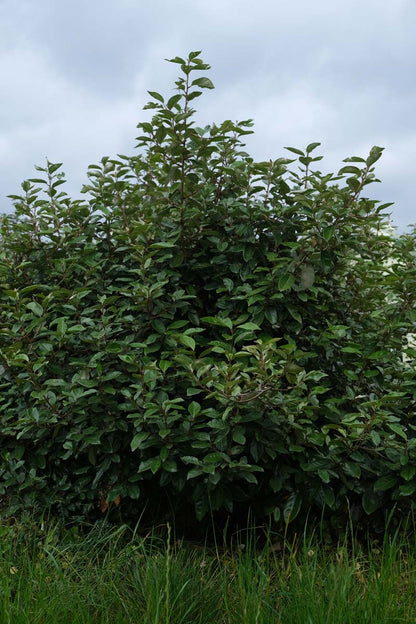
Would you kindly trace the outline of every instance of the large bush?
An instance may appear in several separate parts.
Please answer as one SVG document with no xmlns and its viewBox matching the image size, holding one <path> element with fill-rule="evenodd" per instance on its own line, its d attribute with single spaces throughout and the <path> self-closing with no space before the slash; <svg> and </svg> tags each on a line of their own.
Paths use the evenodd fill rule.
<svg viewBox="0 0 416 624">
<path fill-rule="evenodd" d="M 0 419 L 0 495 L 9 512 L 46 505 L 68 518 L 85 517 L 115 501 L 126 515 L 139 515 L 145 504 L 168 499 L 182 509 L 191 503 L 198 519 L 211 510 L 253 507 L 255 513 L 286 521 L 314 510 L 335 517 L 350 506 L 375 518 L 394 505 L 409 510 L 416 494 L 415 350 L 404 346 L 415 322 L 415 234 L 396 236 L 389 233 L 386 206 L 361 196 L 365 186 L 375 181 L 374 166 L 383 150 L 375 146 L 367 158 L 349 157 L 337 175 L 317 171 L 316 142 L 303 149 L 288 148 L 291 157 L 256 163 L 243 149 L 243 137 L 251 132 L 251 120 L 195 127 L 193 101 L 213 84 L 196 72 L 210 69 L 195 51 L 186 59 L 171 59 L 181 68 L 175 94 L 167 99 L 151 91 L 153 120 L 139 124 L 138 155 L 107 158 L 89 168 L 88 200 L 72 200 L 63 190 L 59 163 L 38 167 L 40 177 L 22 183 L 23 195 L 14 197 L 15 213 L 2 219 L 0 348 L 1 376 Z"/>
</svg>

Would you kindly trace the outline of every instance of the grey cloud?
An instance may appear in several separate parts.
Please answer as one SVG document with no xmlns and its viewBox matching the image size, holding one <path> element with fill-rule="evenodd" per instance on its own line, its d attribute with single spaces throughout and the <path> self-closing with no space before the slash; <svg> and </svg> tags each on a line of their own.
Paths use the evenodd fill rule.
<svg viewBox="0 0 416 624">
<path fill-rule="evenodd" d="M 78 0 L 62 3 L 50 0 L 37 3 L 25 3 L 19 14 L 19 26 L 25 34 L 23 38 L 29 48 L 41 50 L 49 65 L 55 72 L 65 76 L 65 79 L 77 88 L 87 89 L 91 92 L 97 92 L 102 97 L 111 98 L 122 92 L 129 95 L 133 92 L 132 78 L 136 72 L 148 68 L 154 58 L 154 49 L 163 46 L 163 41 L 169 38 L 169 21 L 164 22 L 169 11 L 158 11 L 156 7 L 143 2 L 135 3 L 125 1 L 111 2 L 107 0 L 86 2 Z M 165 23 L 165 28 L 159 29 L 159 23 Z"/>
</svg>

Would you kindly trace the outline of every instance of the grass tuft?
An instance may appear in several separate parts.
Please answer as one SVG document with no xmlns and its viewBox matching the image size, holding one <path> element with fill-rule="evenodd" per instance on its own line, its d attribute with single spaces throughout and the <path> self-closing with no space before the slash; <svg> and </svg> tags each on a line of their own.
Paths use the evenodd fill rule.
<svg viewBox="0 0 416 624">
<path fill-rule="evenodd" d="M 390 624 L 416 621 L 416 550 L 412 531 L 385 535 L 381 542 L 369 540 L 364 546 L 350 536 L 333 546 L 314 533 L 280 538 L 267 531 L 265 543 L 260 547 L 255 528 L 240 534 L 232 546 L 207 546 L 176 540 L 169 525 L 161 536 L 154 531 L 142 536 L 125 526 L 115 527 L 102 522 L 82 532 L 76 528 L 69 530 L 52 523 L 36 523 L 27 520 L 0 526 L 0 623 L 27 624 L 119 624 L 123 623 L 158 624 L 308 624 L 361 623 Z"/>
</svg>

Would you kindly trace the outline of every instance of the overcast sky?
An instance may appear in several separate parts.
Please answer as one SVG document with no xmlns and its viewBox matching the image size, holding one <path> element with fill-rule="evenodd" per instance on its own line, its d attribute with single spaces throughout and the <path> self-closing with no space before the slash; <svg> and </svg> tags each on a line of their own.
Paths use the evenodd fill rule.
<svg viewBox="0 0 416 624">
<path fill-rule="evenodd" d="M 323 171 L 338 171 L 344 158 L 354 155 L 366 157 L 373 144 L 386 147 L 376 171 L 382 183 L 368 187 L 367 196 L 396 204 L 389 209 L 399 233 L 416 220 L 415 183 L 416 155 L 416 0 L 348 0 L 192 0 L 70 0 L 0 0 L 0 71 L 2 94 L 0 113 L 0 213 L 13 210 L 8 194 L 19 194 L 21 180 L 36 176 L 34 164 L 43 165 L 47 156 L 51 162 L 63 162 L 68 181 L 67 191 L 75 198 L 86 181 L 87 166 L 105 155 L 133 154 L 138 123 L 149 118 L 149 111 L 140 110 L 149 99 L 146 89 L 172 94 L 179 67 L 163 60 L 177 55 L 185 57 L 190 50 L 203 50 L 202 58 L 212 66 L 209 76 L 217 88 L 197 100 L 199 124 L 254 118 L 255 134 L 247 138 L 247 150 L 258 161 L 286 155 L 283 146 L 305 147 L 309 142 L 320 141 L 323 160 L 318 167 Z"/>
</svg>

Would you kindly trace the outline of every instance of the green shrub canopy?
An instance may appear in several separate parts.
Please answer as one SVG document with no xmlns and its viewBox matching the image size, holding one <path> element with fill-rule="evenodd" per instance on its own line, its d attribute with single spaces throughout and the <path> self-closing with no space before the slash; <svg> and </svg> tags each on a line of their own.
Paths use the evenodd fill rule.
<svg viewBox="0 0 416 624">
<path fill-rule="evenodd" d="M 374 518 L 395 505 L 407 510 L 414 505 L 416 463 L 414 347 L 404 345 L 415 324 L 415 232 L 397 237 L 389 233 L 385 206 L 362 196 L 365 185 L 376 181 L 373 167 L 383 150 L 374 146 L 367 158 L 349 157 L 337 174 L 324 174 L 315 167 L 322 157 L 314 155 L 319 142 L 302 149 L 287 147 L 290 157 L 256 163 L 243 149 L 243 137 L 251 132 L 252 120 L 195 127 L 193 101 L 212 85 L 198 51 L 186 58 L 171 59 L 182 70 L 171 98 L 150 91 L 153 120 L 139 124 L 138 155 L 104 159 L 88 168 L 87 201 L 73 200 L 61 189 L 65 181 L 58 162 L 37 168 L 40 177 L 22 183 L 23 195 L 14 197 L 15 214 L 2 217 L 0 264 L 0 373 L 0 496 L 8 512 L 48 506 L 66 518 L 86 518 L 115 501 L 126 514 L 139 515 L 146 502 L 165 497 L 178 505 L 193 505 L 198 520 L 212 510 L 249 506 L 259 515 L 289 521 L 312 511 L 336 517 L 350 504 Z"/>
</svg>

